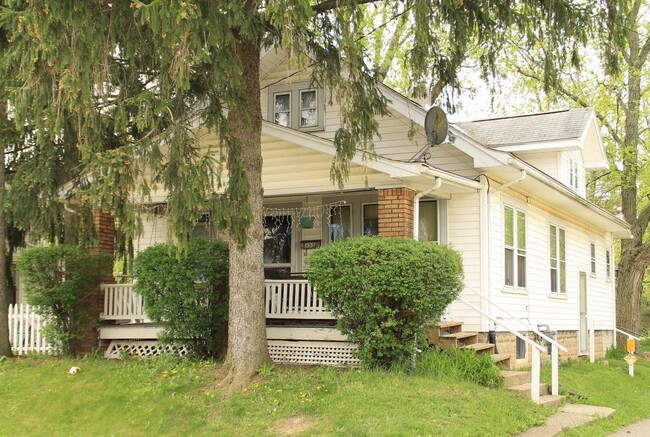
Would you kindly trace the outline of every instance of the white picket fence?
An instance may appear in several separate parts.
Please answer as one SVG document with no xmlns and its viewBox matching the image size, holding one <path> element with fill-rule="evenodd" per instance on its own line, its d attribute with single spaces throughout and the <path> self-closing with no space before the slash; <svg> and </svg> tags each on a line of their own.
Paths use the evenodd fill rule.
<svg viewBox="0 0 650 437">
<path fill-rule="evenodd" d="M 44 323 L 43 318 L 34 311 L 34 307 L 26 304 L 9 305 L 9 337 L 13 353 L 17 355 L 24 355 L 29 353 L 52 354 L 53 350 L 52 346 L 48 344 L 43 334 Z"/>
</svg>

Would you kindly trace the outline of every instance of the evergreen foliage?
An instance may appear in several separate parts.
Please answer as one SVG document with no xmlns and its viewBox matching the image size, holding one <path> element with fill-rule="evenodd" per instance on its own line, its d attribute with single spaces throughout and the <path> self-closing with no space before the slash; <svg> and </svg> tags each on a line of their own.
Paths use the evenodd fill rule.
<svg viewBox="0 0 650 437">
<path fill-rule="evenodd" d="M 88 251 L 75 246 L 65 245 L 55 245 L 24 250 L 17 259 L 17 266 L 21 276 L 24 280 L 28 303 L 37 307 L 36 311 L 46 319 L 47 323 L 45 334 L 49 342 L 59 348 L 61 353 L 68 355 L 77 353 L 79 339 L 83 338 L 85 331 L 94 321 L 89 319 L 89 297 L 98 286 L 100 279 L 109 272 L 111 267 L 111 256 L 101 251 Z"/>
<path fill-rule="evenodd" d="M 184 257 L 177 258 L 174 247 L 162 244 L 149 247 L 137 255 L 134 262 L 135 291 L 144 296 L 147 314 L 150 318 L 164 327 L 163 335 L 160 340 L 186 346 L 192 355 L 203 358 L 217 358 L 224 352 L 228 306 L 228 248 L 226 243 L 220 240 L 208 241 L 204 239 L 191 239 Z"/>
<path fill-rule="evenodd" d="M 444 310 L 455 298 L 462 288 L 462 261 L 460 255 L 452 249 L 432 243 L 423 243 L 408 239 L 380 237 L 360 237 L 346 239 L 317 249 L 310 257 L 308 277 L 311 284 L 316 287 L 319 295 L 338 320 L 337 326 L 351 341 L 359 344 L 359 357 L 365 365 L 372 367 L 388 367 L 408 359 L 427 346 L 424 324 L 437 322 Z"/>
</svg>

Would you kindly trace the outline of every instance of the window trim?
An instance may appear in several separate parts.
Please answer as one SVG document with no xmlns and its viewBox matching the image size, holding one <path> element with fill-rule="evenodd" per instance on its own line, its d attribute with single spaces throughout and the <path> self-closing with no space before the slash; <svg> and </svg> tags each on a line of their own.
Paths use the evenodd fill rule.
<svg viewBox="0 0 650 437">
<path fill-rule="evenodd" d="M 436 221 L 436 240 L 422 240 L 420 239 L 422 235 L 421 230 L 421 221 L 420 217 L 417 218 L 418 222 L 418 241 L 424 241 L 431 242 L 437 244 L 441 244 L 441 239 L 440 232 L 441 234 L 440 213 L 440 203 L 438 199 L 430 198 L 425 199 L 420 199 L 419 204 L 418 211 L 420 216 L 422 213 L 422 203 L 435 203 L 436 205 L 435 209 Z"/>
<path fill-rule="evenodd" d="M 606 271 L 606 280 L 611 283 L 612 275 L 612 253 L 611 249 L 606 249 L 605 251 Z"/>
<path fill-rule="evenodd" d="M 527 270 L 528 270 L 527 255 L 528 222 L 526 211 L 510 204 L 504 204 L 502 209 L 503 213 L 503 256 L 504 268 L 503 272 L 504 276 L 504 290 L 511 291 L 526 291 L 528 283 Z M 513 212 L 513 244 L 510 248 L 506 242 L 506 209 L 511 209 Z M 512 284 L 506 284 L 506 274 L 507 262 L 505 253 L 507 249 L 512 250 Z M 523 249 L 519 246 L 518 235 L 519 217 L 519 213 L 523 214 L 524 218 L 524 242 Z M 521 251 L 523 251 L 524 267 L 524 285 L 519 285 L 519 277 L 518 260 L 521 255 Z"/>
<path fill-rule="evenodd" d="M 377 227 L 377 235 L 371 235 L 374 236 L 378 236 L 379 234 L 379 203 L 378 201 L 376 202 L 362 202 L 361 205 L 360 209 L 361 225 L 361 231 L 360 235 L 362 236 L 366 236 L 365 233 L 364 227 L 365 217 L 365 207 L 368 206 L 377 206 L 377 218 L 378 222 Z"/>
<path fill-rule="evenodd" d="M 281 126 L 285 126 L 275 122 L 275 118 L 278 113 L 285 113 L 285 112 L 289 114 L 289 126 L 284 127 L 291 127 L 292 117 L 293 117 L 292 104 L 292 93 L 289 91 L 285 91 L 281 92 L 277 92 L 273 93 L 272 98 L 272 109 L 271 109 L 273 113 L 270 121 Z M 289 96 L 289 107 L 288 111 L 282 111 L 278 112 L 275 107 L 276 97 L 284 95 Z"/>
<path fill-rule="evenodd" d="M 553 297 L 563 297 L 567 296 L 567 272 L 566 247 L 567 233 L 565 228 L 553 222 L 549 222 L 549 242 L 548 246 L 549 250 L 549 254 L 548 258 L 549 264 L 549 291 Z M 551 245 L 551 229 L 553 226 L 556 230 L 556 237 L 555 246 L 556 260 L 557 264 L 555 268 L 556 272 L 556 282 L 554 285 L 551 279 L 551 274 L 554 269 L 552 266 Z M 561 258 L 560 236 L 561 232 L 564 234 L 564 259 Z M 562 272 L 564 272 L 564 290 L 562 290 Z M 557 288 L 553 291 L 553 285 Z M 562 264 L 564 264 L 564 269 L 562 269 Z"/>
<path fill-rule="evenodd" d="M 313 128 L 318 127 L 319 123 L 319 110 L 318 112 L 319 104 L 318 91 L 314 88 L 309 89 L 300 89 L 298 92 L 299 96 L 298 109 L 299 110 L 298 117 L 298 129 L 309 129 Z M 316 125 L 304 126 L 302 124 L 302 118 L 303 106 L 303 100 L 302 98 L 303 94 L 308 92 L 313 92 L 315 99 L 315 104 L 313 108 L 305 108 L 308 110 L 314 110 L 316 113 Z"/>
<path fill-rule="evenodd" d="M 520 362 L 527 361 L 528 357 L 528 343 L 525 341 L 516 336 L 515 337 L 515 358 L 516 362 Z M 523 344 L 523 348 L 524 356 L 520 359 L 518 352 L 519 352 L 518 347 L 521 344 Z"/>
</svg>

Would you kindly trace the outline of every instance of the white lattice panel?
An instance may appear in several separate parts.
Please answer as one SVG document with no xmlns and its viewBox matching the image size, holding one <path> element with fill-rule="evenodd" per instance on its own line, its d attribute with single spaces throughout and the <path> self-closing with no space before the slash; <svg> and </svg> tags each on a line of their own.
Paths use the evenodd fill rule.
<svg viewBox="0 0 650 437">
<path fill-rule="evenodd" d="M 295 341 L 282 341 L 268 340 L 269 353 L 273 361 L 278 363 L 293 364 L 314 364 L 335 366 L 356 365 L 360 363 L 359 359 L 354 356 L 358 346 L 352 343 L 343 342 Z"/>
<path fill-rule="evenodd" d="M 166 344 L 156 341 L 113 340 L 109 345 L 107 350 L 104 355 L 107 358 L 111 358 L 115 359 L 120 358 L 124 355 L 128 355 L 140 357 L 150 357 L 162 355 L 164 353 L 177 355 L 183 357 L 187 355 L 187 350 L 185 346 L 180 347 L 175 345 Z"/>
</svg>

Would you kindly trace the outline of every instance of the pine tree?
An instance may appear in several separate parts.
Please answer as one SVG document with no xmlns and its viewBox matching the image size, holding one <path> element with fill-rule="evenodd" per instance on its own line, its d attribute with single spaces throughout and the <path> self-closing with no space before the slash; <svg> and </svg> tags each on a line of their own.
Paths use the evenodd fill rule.
<svg viewBox="0 0 650 437">
<path fill-rule="evenodd" d="M 226 383 L 233 389 L 246 384 L 268 357 L 263 306 L 261 117 L 258 62 L 263 48 L 283 47 L 296 67 L 312 67 L 311 80 L 341 106 L 341 124 L 334 141 L 338 153 L 332 164 L 332 178 L 342 186 L 348 174 L 350 160 L 358 151 L 371 157 L 377 128 L 376 115 L 386 114 L 386 99 L 378 92 L 375 72 L 367 64 L 362 39 L 364 18 L 369 0 L 277 1 L 179 0 L 106 0 L 83 2 L 40 0 L 22 1 L 6 1 L 0 19 L 9 34 L 8 71 L 19 83 L 12 94 L 15 119 L 19 125 L 28 124 L 37 136 L 35 155 L 49 156 L 51 144 L 63 141 L 76 144 L 66 157 L 79 161 L 70 174 L 76 176 L 73 192 L 80 200 L 113 211 L 126 230 L 137 230 L 137 207 L 129 193 L 139 193 L 145 201 L 155 183 L 168 192 L 167 214 L 170 232 L 181 242 L 186 241 L 194 224 L 206 207 L 231 236 L 229 342 Z M 462 55 L 469 41 L 477 41 L 487 49 L 482 64 L 489 69 L 506 27 L 515 26 L 524 35 L 543 32 L 555 46 L 572 52 L 584 38 L 584 23 L 588 22 L 587 11 L 561 0 L 531 0 L 488 2 L 481 0 L 409 0 L 402 2 L 381 2 L 397 11 L 404 9 L 413 30 L 413 48 L 407 60 L 415 87 L 427 86 L 426 77 L 453 82 L 455 62 L 441 54 L 434 30 L 444 29 L 457 49 L 452 60 Z M 219 146 L 205 155 L 199 151 L 190 130 L 197 121 L 211 128 L 220 138 Z M 223 194 L 219 194 L 222 170 L 229 172 Z M 55 202 L 54 196 L 42 196 Z"/>
</svg>

